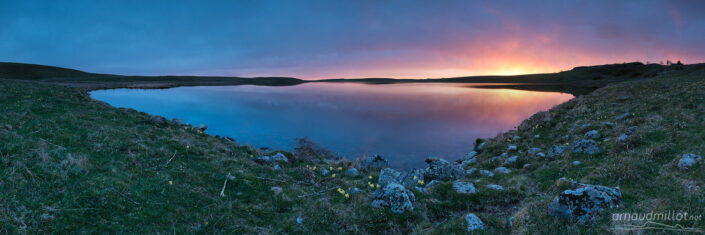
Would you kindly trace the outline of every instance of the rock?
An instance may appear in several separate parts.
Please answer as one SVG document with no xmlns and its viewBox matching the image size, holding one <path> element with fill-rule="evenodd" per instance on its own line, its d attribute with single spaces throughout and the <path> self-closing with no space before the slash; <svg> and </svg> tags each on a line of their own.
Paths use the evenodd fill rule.
<svg viewBox="0 0 705 235">
<path fill-rule="evenodd" d="M 396 179 L 396 181 L 400 183 L 404 186 L 408 188 L 410 188 L 419 185 L 418 181 L 423 181 L 425 180 L 424 175 L 424 171 L 420 169 L 412 169 L 408 171 L 400 174 Z"/>
<path fill-rule="evenodd" d="M 688 168 L 694 165 L 702 159 L 703 158 L 699 155 L 693 154 L 694 153 L 689 153 L 687 154 L 683 154 L 679 161 L 678 162 L 677 166 L 680 168 L 684 168 L 682 169 Z"/>
<path fill-rule="evenodd" d="M 296 220 L 296 221 L 298 224 L 302 224 L 303 222 L 303 218 L 300 216 L 298 216 Z"/>
<path fill-rule="evenodd" d="M 472 194 L 476 193 L 476 189 L 473 184 L 474 183 L 460 181 L 456 181 L 454 182 L 453 183 L 453 188 L 456 192 L 466 194 Z"/>
<path fill-rule="evenodd" d="M 260 164 L 266 164 L 271 162 L 272 161 L 271 157 L 267 156 L 259 156 L 261 157 L 257 157 L 254 161 Z"/>
<path fill-rule="evenodd" d="M 620 115 L 615 118 L 616 121 L 621 121 L 626 119 L 630 117 L 631 117 L 631 113 L 630 112 L 626 112 Z"/>
<path fill-rule="evenodd" d="M 275 195 L 277 195 L 281 193 L 283 191 L 281 187 L 271 187 L 270 190 L 273 191 Z"/>
<path fill-rule="evenodd" d="M 526 152 L 530 155 L 535 155 L 543 150 L 540 148 L 534 147 L 532 148 L 531 148 Z"/>
<path fill-rule="evenodd" d="M 466 160 L 475 159 L 475 158 L 479 153 L 476 151 L 471 151 L 471 152 L 467 154 L 466 158 L 465 158 Z"/>
<path fill-rule="evenodd" d="M 483 230 L 487 227 L 486 226 L 482 220 L 473 213 L 470 213 L 465 216 L 465 219 L 467 223 L 467 231 L 471 232 L 472 231 L 479 230 Z"/>
<path fill-rule="evenodd" d="M 477 144 L 475 145 L 474 150 L 474 151 L 481 152 L 483 151 L 485 146 L 486 146 L 486 142 L 481 142 L 483 143 Z"/>
<path fill-rule="evenodd" d="M 563 145 L 555 145 L 551 147 L 548 152 L 548 157 L 556 157 L 561 156 L 564 152 L 568 150 L 568 147 Z"/>
<path fill-rule="evenodd" d="M 322 176 L 326 176 L 330 174 L 330 171 L 326 169 L 322 169 L 321 174 Z"/>
<path fill-rule="evenodd" d="M 355 168 L 351 168 L 347 171 L 347 175 L 354 176 L 358 176 L 359 174 L 358 170 Z"/>
<path fill-rule="evenodd" d="M 576 166 L 581 164 L 581 162 L 579 161 L 574 161 L 573 160 L 572 165 Z"/>
<path fill-rule="evenodd" d="M 493 177 L 494 175 L 491 171 L 487 170 L 481 170 L 479 171 L 480 175 L 487 177 Z"/>
<path fill-rule="evenodd" d="M 502 153 L 500 156 L 503 158 L 504 158 L 508 157 L 508 153 L 504 152 L 506 153 Z"/>
<path fill-rule="evenodd" d="M 437 158 L 429 158 L 425 160 L 429 166 L 425 169 L 424 174 L 425 178 L 429 179 L 448 180 L 465 177 L 465 171 L 457 164 L 449 162 L 443 159 Z"/>
<path fill-rule="evenodd" d="M 618 188 L 613 188 L 597 185 L 583 185 L 579 188 L 574 190 L 567 190 L 558 195 L 548 206 L 549 214 L 559 217 L 565 217 L 576 218 L 581 223 L 585 223 L 594 219 L 598 213 L 607 208 L 619 207 L 622 202 L 622 194 Z"/>
<path fill-rule="evenodd" d="M 490 185 L 486 185 L 486 187 L 497 190 L 503 190 L 505 189 L 501 186 L 496 184 L 488 184 Z"/>
<path fill-rule="evenodd" d="M 361 191 L 359 188 L 355 187 L 351 189 L 350 193 L 353 194 L 360 193 Z"/>
<path fill-rule="evenodd" d="M 634 134 L 634 132 L 639 128 L 636 126 L 630 126 L 629 128 L 628 126 L 626 133 L 624 134 L 630 135 Z"/>
<path fill-rule="evenodd" d="M 630 135 L 624 134 L 623 134 L 617 139 L 619 143 L 620 142 L 624 142 L 627 141 L 627 140 L 629 136 Z"/>
<path fill-rule="evenodd" d="M 280 170 L 283 168 L 281 166 L 277 164 L 278 165 L 274 165 L 273 168 L 275 170 Z"/>
<path fill-rule="evenodd" d="M 195 128 L 196 130 L 200 130 L 201 132 L 205 131 L 208 127 L 208 126 L 204 124 L 201 124 L 196 127 Z"/>
<path fill-rule="evenodd" d="M 434 186 L 439 183 L 441 182 L 437 180 L 432 180 L 428 183 L 427 183 L 425 188 L 428 189 L 432 188 Z"/>
<path fill-rule="evenodd" d="M 413 204 L 415 200 L 414 194 L 403 186 L 399 184 L 395 183 L 391 183 L 381 188 L 376 190 L 372 195 L 372 206 L 376 208 L 389 207 L 395 213 L 401 213 L 405 211 L 413 211 Z"/>
<path fill-rule="evenodd" d="M 596 142 L 593 140 L 582 139 L 574 142 L 572 146 L 572 152 L 579 153 L 584 153 L 592 155 L 599 153 L 600 151 L 598 147 Z"/>
<path fill-rule="evenodd" d="M 531 166 L 531 164 L 527 164 L 529 163 L 525 164 L 524 164 L 522 168 L 526 169 L 527 168 Z"/>
<path fill-rule="evenodd" d="M 630 96 L 621 96 L 616 100 L 621 101 L 625 101 L 630 99 Z"/>
<path fill-rule="evenodd" d="M 615 124 L 611 122 L 607 121 L 606 122 L 602 122 L 601 125 L 603 127 L 610 127 L 610 128 L 615 126 Z"/>
<path fill-rule="evenodd" d="M 384 186 L 391 183 L 400 183 L 400 182 L 396 180 L 400 177 L 401 173 L 393 169 L 389 168 L 382 169 L 379 175 L 377 184 Z"/>
<path fill-rule="evenodd" d="M 164 126 L 168 124 L 168 120 L 165 118 L 161 116 L 157 115 L 150 117 L 150 121 L 155 125 L 160 126 Z"/>
<path fill-rule="evenodd" d="M 521 139 L 521 137 L 519 136 L 514 136 L 512 139 L 512 141 L 517 141 Z"/>
<path fill-rule="evenodd" d="M 363 169 L 379 169 L 388 167 L 389 165 L 388 161 L 383 158 L 379 155 L 374 155 L 376 156 L 368 157 L 366 158 L 359 163 L 359 167 Z"/>
<path fill-rule="evenodd" d="M 278 153 L 273 156 L 271 156 L 271 158 L 273 161 L 284 162 L 288 162 L 288 158 L 283 154 L 282 153 Z"/>
<path fill-rule="evenodd" d="M 542 158 L 546 157 L 546 154 L 542 152 L 540 152 L 535 155 Z"/>
<path fill-rule="evenodd" d="M 540 136 L 541 135 L 537 134 L 533 137 L 536 139 L 540 138 Z"/>
<path fill-rule="evenodd" d="M 477 168 L 472 168 L 467 170 L 466 171 L 466 176 L 469 175 L 471 175 L 475 173 L 476 171 L 477 173 Z"/>
<path fill-rule="evenodd" d="M 504 174 L 506 174 L 511 172 L 512 171 L 505 167 L 499 167 L 495 169 L 494 168 L 494 172 Z"/>
<path fill-rule="evenodd" d="M 504 161 L 503 165 L 509 165 L 513 164 L 517 162 L 518 156 L 513 156 L 509 158 Z"/>
<path fill-rule="evenodd" d="M 426 193 L 425 194 L 429 193 L 428 189 L 426 188 L 421 187 L 417 186 L 414 186 L 414 188 L 418 191 L 422 193 Z"/>
<path fill-rule="evenodd" d="M 234 143 L 236 142 L 236 140 L 230 137 L 226 137 L 228 136 L 225 137 L 223 138 L 232 143 Z"/>
<path fill-rule="evenodd" d="M 511 145 L 509 146 L 508 146 L 507 150 L 508 152 L 515 151 L 518 149 L 516 145 Z"/>
<path fill-rule="evenodd" d="M 600 137 L 599 132 L 596 130 L 593 130 L 586 132 L 584 136 L 585 139 L 596 139 Z"/>
<path fill-rule="evenodd" d="M 463 160 L 460 164 L 460 167 L 464 169 L 465 167 L 473 164 L 476 163 L 476 159 L 474 158 L 470 159 Z"/>
</svg>

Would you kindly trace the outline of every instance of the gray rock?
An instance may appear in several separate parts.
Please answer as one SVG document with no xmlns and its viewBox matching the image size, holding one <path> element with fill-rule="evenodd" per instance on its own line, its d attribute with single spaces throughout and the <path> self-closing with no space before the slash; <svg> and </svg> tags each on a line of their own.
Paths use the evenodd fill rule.
<svg viewBox="0 0 705 235">
<path fill-rule="evenodd" d="M 427 183 L 425 188 L 428 189 L 432 188 L 434 186 L 439 183 L 441 182 L 437 180 L 432 180 L 428 183 Z"/>
<path fill-rule="evenodd" d="M 402 183 L 397 180 L 401 175 L 401 173 L 393 169 L 389 168 L 382 169 L 379 175 L 377 184 L 378 184 L 383 187 L 384 186 L 391 183 Z"/>
<path fill-rule="evenodd" d="M 460 181 L 456 181 L 454 182 L 453 183 L 453 188 L 456 192 L 466 194 L 473 194 L 477 192 L 475 187 L 474 187 L 473 183 Z"/>
<path fill-rule="evenodd" d="M 321 171 L 321 175 L 324 176 L 326 176 L 330 174 L 330 171 L 326 169 L 324 169 Z"/>
<path fill-rule="evenodd" d="M 486 187 L 497 190 L 503 190 L 505 189 L 501 186 L 496 184 L 488 184 L 490 185 L 486 185 Z"/>
<path fill-rule="evenodd" d="M 466 176 L 469 175 L 471 175 L 475 173 L 476 171 L 477 173 L 477 168 L 472 168 L 467 170 L 466 171 Z"/>
<path fill-rule="evenodd" d="M 415 201 L 415 197 L 413 193 L 400 184 L 394 183 L 390 183 L 385 186 L 378 189 L 371 195 L 372 199 L 372 206 L 376 208 L 389 207 L 395 213 L 401 213 L 405 211 L 413 211 L 413 204 Z"/>
<path fill-rule="evenodd" d="M 693 154 L 694 153 L 689 153 L 687 154 L 683 154 L 679 161 L 678 160 L 677 166 L 680 168 L 688 168 L 694 165 L 702 159 L 703 158 L 699 155 Z"/>
<path fill-rule="evenodd" d="M 422 193 L 426 193 L 425 194 L 429 193 L 428 189 L 426 188 L 421 187 L 417 186 L 414 186 L 414 188 L 418 191 Z"/>
<path fill-rule="evenodd" d="M 168 124 L 168 120 L 165 118 L 161 116 L 157 115 L 150 117 L 150 121 L 155 125 L 160 126 L 164 126 Z"/>
<path fill-rule="evenodd" d="M 528 164 L 524 164 L 522 168 L 524 168 L 524 169 L 529 167 L 532 165 L 530 164 L 526 163 Z"/>
<path fill-rule="evenodd" d="M 615 120 L 620 121 L 627 119 L 627 118 L 631 117 L 631 113 L 630 112 L 626 112 L 616 117 Z"/>
<path fill-rule="evenodd" d="M 597 214 L 607 208 L 619 207 L 622 202 L 622 194 L 618 188 L 613 188 L 597 185 L 582 185 L 578 189 L 572 190 L 567 190 L 558 195 L 548 206 L 549 214 L 559 217 L 575 218 L 581 223 L 585 223 L 594 219 Z"/>
<path fill-rule="evenodd" d="M 481 170 L 479 171 L 480 175 L 487 177 L 493 177 L 494 175 L 491 171 L 487 170 Z"/>
<path fill-rule="evenodd" d="M 546 154 L 542 152 L 540 152 L 535 155 L 542 158 L 544 158 L 546 157 Z"/>
<path fill-rule="evenodd" d="M 425 180 L 424 175 L 424 171 L 419 169 L 412 169 L 408 171 L 401 173 L 396 179 L 396 181 L 400 183 L 406 187 L 409 188 L 419 185 L 418 181 L 423 181 Z"/>
<path fill-rule="evenodd" d="M 530 155 L 535 155 L 543 150 L 540 148 L 534 147 L 532 148 L 531 148 L 526 152 Z"/>
<path fill-rule="evenodd" d="M 584 138 L 589 139 L 596 139 L 600 137 L 600 135 L 598 131 L 596 130 L 593 130 L 586 132 L 584 136 Z"/>
<path fill-rule="evenodd" d="M 581 162 L 579 161 L 574 161 L 573 160 L 572 165 L 576 166 L 581 164 Z"/>
<path fill-rule="evenodd" d="M 275 170 L 280 170 L 283 168 L 281 166 L 277 164 L 278 165 L 274 165 L 273 168 Z"/>
<path fill-rule="evenodd" d="M 597 144 L 594 140 L 581 139 L 574 142 L 572 146 L 572 152 L 579 153 L 584 153 L 592 155 L 597 154 L 600 152 L 600 151 Z"/>
<path fill-rule="evenodd" d="M 437 158 L 429 158 L 425 160 L 429 166 L 425 169 L 424 174 L 425 178 L 428 179 L 449 180 L 453 179 L 462 178 L 465 176 L 465 171 L 458 164 L 449 162 L 443 159 Z"/>
<path fill-rule="evenodd" d="M 199 130 L 203 132 L 204 131 L 208 128 L 208 126 L 204 124 L 201 124 L 196 127 L 193 127 L 197 130 Z"/>
<path fill-rule="evenodd" d="M 479 153 L 476 151 L 471 151 L 471 152 L 467 154 L 466 158 L 465 158 L 466 160 L 475 159 L 475 158 Z"/>
<path fill-rule="evenodd" d="M 503 159 L 504 158 L 508 157 L 508 153 L 505 152 L 500 155 Z"/>
<path fill-rule="evenodd" d="M 463 168 L 464 168 L 473 164 L 476 163 L 476 159 L 474 158 L 469 159 L 464 160 L 460 163 L 460 167 Z"/>
<path fill-rule="evenodd" d="M 627 141 L 627 140 L 629 136 L 630 135 L 624 134 L 623 134 L 619 137 L 618 138 L 618 142 L 623 142 Z"/>
<path fill-rule="evenodd" d="M 273 161 L 284 162 L 288 162 L 288 158 L 283 154 L 282 153 L 278 153 L 273 156 L 271 156 L 271 158 Z"/>
<path fill-rule="evenodd" d="M 519 136 L 514 136 L 512 139 L 512 141 L 517 141 L 521 139 L 521 137 Z"/>
<path fill-rule="evenodd" d="M 347 175 L 352 176 L 357 176 L 359 175 L 359 171 L 355 168 L 351 168 L 347 171 Z"/>
<path fill-rule="evenodd" d="M 611 122 L 607 121 L 606 122 L 602 122 L 601 125 L 603 127 L 610 127 L 610 128 L 615 126 L 615 124 Z"/>
<path fill-rule="evenodd" d="M 351 189 L 350 193 L 353 194 L 360 193 L 361 191 L 359 188 L 355 187 Z"/>
<path fill-rule="evenodd" d="M 254 161 L 260 164 L 266 164 L 272 162 L 272 161 L 271 157 L 267 156 L 262 156 L 255 158 L 255 160 Z"/>
<path fill-rule="evenodd" d="M 539 136 L 541 135 L 537 134 L 533 137 L 537 139 L 541 137 Z"/>
<path fill-rule="evenodd" d="M 298 224 L 302 224 L 303 222 L 303 218 L 300 216 L 298 216 L 296 220 L 296 221 Z"/>
<path fill-rule="evenodd" d="M 511 172 L 512 171 L 505 167 L 499 167 L 495 169 L 494 168 L 494 172 L 504 174 L 506 174 Z"/>
<path fill-rule="evenodd" d="M 281 193 L 283 192 L 281 191 L 283 191 L 281 187 L 271 187 L 270 190 L 273 191 L 275 195 L 277 195 Z"/>
<path fill-rule="evenodd" d="M 624 134 L 630 135 L 634 134 L 634 132 L 639 128 L 636 126 L 630 126 L 629 128 L 628 126 L 626 133 Z"/>
<path fill-rule="evenodd" d="M 518 156 L 513 156 L 509 158 L 504 161 L 503 165 L 509 165 L 513 164 L 517 162 Z"/>
<path fill-rule="evenodd" d="M 507 150 L 508 152 L 515 151 L 518 149 L 516 145 L 511 145 L 509 146 L 508 146 Z"/>
<path fill-rule="evenodd" d="M 487 227 L 483 221 L 473 213 L 470 213 L 465 216 L 465 219 L 467 223 L 467 231 L 471 232 L 472 231 L 479 230 L 483 230 Z"/>
<path fill-rule="evenodd" d="M 564 152 L 568 150 L 568 147 L 563 145 L 555 145 L 551 147 L 548 152 L 548 157 L 552 157 L 550 158 L 561 156 Z"/>
<path fill-rule="evenodd" d="M 379 155 L 375 155 L 375 156 L 368 157 L 364 159 L 359 163 L 359 167 L 363 169 L 380 169 L 388 167 L 389 165 L 388 161 L 383 158 Z"/>
<path fill-rule="evenodd" d="M 478 152 L 480 152 L 485 149 L 483 148 L 486 146 L 486 142 L 484 142 L 480 143 L 481 144 L 475 146 L 474 150 Z"/>
</svg>

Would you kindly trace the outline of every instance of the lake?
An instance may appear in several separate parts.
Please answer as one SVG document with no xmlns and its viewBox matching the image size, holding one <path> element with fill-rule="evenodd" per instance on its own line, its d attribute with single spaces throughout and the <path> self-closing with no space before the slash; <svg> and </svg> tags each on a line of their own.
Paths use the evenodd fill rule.
<svg viewBox="0 0 705 235">
<path fill-rule="evenodd" d="M 91 91 L 91 97 L 117 107 L 130 108 L 196 125 L 205 124 L 209 127 L 206 132 L 213 135 L 229 136 L 242 144 L 292 151 L 298 137 L 306 137 L 337 154 L 353 160 L 361 155 L 379 154 L 388 160 L 392 166 L 398 168 L 421 167 L 425 158 L 435 156 L 451 160 L 460 159 L 472 150 L 475 139 L 493 137 L 497 134 L 512 129 L 536 112 L 546 110 L 574 97 L 566 93 L 473 88 L 466 84 L 434 83 L 371 84 L 352 83 L 306 83 L 301 85 L 275 87 L 246 85 L 236 86 L 216 86 L 182 87 L 167 89 L 117 89 Z"/>
</svg>

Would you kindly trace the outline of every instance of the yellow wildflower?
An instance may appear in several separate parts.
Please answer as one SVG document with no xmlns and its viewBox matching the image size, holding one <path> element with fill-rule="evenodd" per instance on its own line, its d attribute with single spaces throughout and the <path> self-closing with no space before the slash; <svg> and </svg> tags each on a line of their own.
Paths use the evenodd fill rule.
<svg viewBox="0 0 705 235">
<path fill-rule="evenodd" d="M 372 179 L 372 176 L 368 176 L 368 179 Z"/>
<path fill-rule="evenodd" d="M 187 144 L 186 149 L 189 149 L 191 147 L 188 145 Z"/>
<path fill-rule="evenodd" d="M 338 170 L 341 171 L 342 169 L 342 167 L 338 167 Z"/>
<path fill-rule="evenodd" d="M 416 180 L 417 178 L 417 176 L 414 176 L 413 179 Z"/>
<path fill-rule="evenodd" d="M 332 177 L 335 178 L 336 176 L 336 174 L 332 174 Z"/>
<path fill-rule="evenodd" d="M 374 185 L 373 184 L 369 184 L 370 187 L 373 188 L 374 188 Z"/>
<path fill-rule="evenodd" d="M 168 181 L 169 185 L 172 185 L 174 183 L 171 181 L 172 180 Z"/>
<path fill-rule="evenodd" d="M 381 186 L 378 184 L 377 183 L 376 188 L 379 188 Z"/>
<path fill-rule="evenodd" d="M 349 194 L 345 194 L 345 197 L 348 198 L 349 198 Z"/>
</svg>

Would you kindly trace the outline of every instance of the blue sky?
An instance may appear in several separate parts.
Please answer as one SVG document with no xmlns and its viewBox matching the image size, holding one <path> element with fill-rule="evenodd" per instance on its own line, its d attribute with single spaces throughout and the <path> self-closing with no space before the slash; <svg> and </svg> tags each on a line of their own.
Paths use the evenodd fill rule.
<svg viewBox="0 0 705 235">
<path fill-rule="evenodd" d="M 682 60 L 687 63 L 705 62 L 705 1 L 395 1 L 70 1 L 25 1 L 3 0 L 0 10 L 0 60 L 61 66 L 102 73 L 156 75 L 289 76 L 308 79 L 347 77 L 393 77 L 402 78 L 447 77 L 468 75 L 555 72 L 582 65 L 642 61 Z"/>
</svg>

